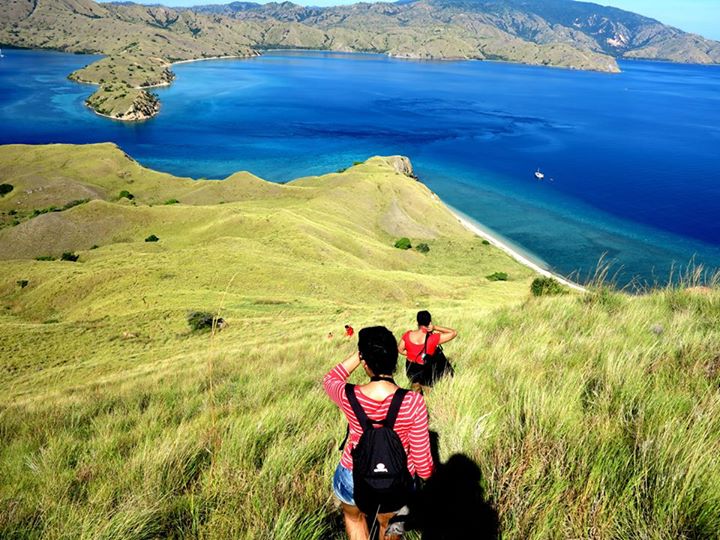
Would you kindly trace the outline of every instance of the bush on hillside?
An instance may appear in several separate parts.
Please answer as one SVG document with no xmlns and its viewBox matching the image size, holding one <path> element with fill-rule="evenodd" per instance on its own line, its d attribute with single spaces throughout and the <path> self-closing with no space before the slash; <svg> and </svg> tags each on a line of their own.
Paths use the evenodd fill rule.
<svg viewBox="0 0 720 540">
<path fill-rule="evenodd" d="M 545 296 L 566 294 L 568 292 L 566 288 L 560 284 L 557 280 L 551 277 L 546 277 L 539 277 L 534 280 L 531 285 L 531 291 L 534 296 Z"/>
<path fill-rule="evenodd" d="M 55 257 L 51 256 L 40 256 L 36 257 L 37 262 L 38 261 L 55 261 L 56 259 Z"/>
<path fill-rule="evenodd" d="M 488 246 L 486 245 L 490 245 L 490 242 L 488 240 L 484 239 L 483 241 L 482 239 L 482 244 Z"/>
<path fill-rule="evenodd" d="M 189 325 L 192 331 L 207 331 L 212 330 L 214 323 L 216 329 L 220 329 L 224 327 L 225 323 L 224 319 L 208 312 L 198 311 L 193 311 L 188 314 L 187 319 Z"/>
<path fill-rule="evenodd" d="M 57 212 L 61 211 L 61 209 L 53 205 L 42 209 L 34 209 L 32 213 L 31 217 L 36 217 L 40 215 L 52 212 Z"/>
<path fill-rule="evenodd" d="M 408 237 L 404 237 L 399 239 L 395 242 L 394 247 L 399 249 L 408 250 L 412 248 L 412 246 L 411 242 Z"/>
<path fill-rule="evenodd" d="M 166 205 L 170 205 L 179 204 L 180 201 L 174 198 L 172 198 L 167 200 L 163 203 Z"/>
<path fill-rule="evenodd" d="M 33 218 L 47 213 L 56 212 L 61 212 L 86 203 L 91 199 L 80 199 L 78 200 L 73 200 L 60 207 L 53 205 L 45 208 L 39 209 L 34 209 L 30 217 Z"/>
<path fill-rule="evenodd" d="M 78 206 L 87 203 L 90 199 L 87 198 L 83 199 L 73 200 L 65 204 L 62 208 L 62 210 L 67 210 L 76 206 Z"/>
<path fill-rule="evenodd" d="M 1 184 L 0 185 L 0 197 L 4 197 L 4 196 L 12 191 L 13 191 L 14 187 L 13 185 L 5 183 Z"/>
<path fill-rule="evenodd" d="M 26 287 L 29 284 L 29 280 L 25 279 L 21 279 L 16 282 L 17 284 L 21 289 Z"/>
<path fill-rule="evenodd" d="M 430 249 L 429 245 L 426 243 L 419 243 L 415 248 L 418 252 L 423 253 L 427 253 L 431 250 Z"/>
<path fill-rule="evenodd" d="M 64 252 L 61 257 L 61 260 L 64 261 L 75 262 L 79 259 L 79 255 L 76 254 L 72 252 Z"/>
<path fill-rule="evenodd" d="M 496 272 L 487 276 L 485 277 L 490 281 L 507 281 L 508 279 L 508 274 L 504 272 Z"/>
<path fill-rule="evenodd" d="M 134 199 L 134 195 L 133 194 L 126 190 L 122 190 L 119 194 L 119 198 L 125 198 L 129 200 L 133 200 Z"/>
<path fill-rule="evenodd" d="M 155 234 L 151 234 L 151 235 L 146 238 L 145 237 L 145 242 L 158 242 L 159 240 L 159 236 L 158 238 Z"/>
</svg>

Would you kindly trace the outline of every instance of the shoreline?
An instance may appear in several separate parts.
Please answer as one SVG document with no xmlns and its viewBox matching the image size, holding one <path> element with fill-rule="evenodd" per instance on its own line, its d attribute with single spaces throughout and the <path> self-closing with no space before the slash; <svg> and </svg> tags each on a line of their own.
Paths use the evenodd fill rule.
<svg viewBox="0 0 720 540">
<path fill-rule="evenodd" d="M 496 236 L 485 230 L 479 222 L 443 201 L 443 203 L 463 227 L 477 236 L 487 240 L 490 244 L 499 249 L 521 264 L 546 277 L 551 277 L 567 287 L 580 292 L 587 292 L 586 288 L 566 278 L 543 267 L 524 254 L 510 246 L 507 242 L 500 239 Z"/>
<path fill-rule="evenodd" d="M 253 58 L 260 55 L 247 55 L 243 56 L 239 55 L 230 55 L 228 56 L 224 56 L 206 57 L 193 59 L 181 60 L 170 63 L 170 66 L 181 64 L 197 62 L 207 60 L 237 59 L 242 59 Z"/>
</svg>

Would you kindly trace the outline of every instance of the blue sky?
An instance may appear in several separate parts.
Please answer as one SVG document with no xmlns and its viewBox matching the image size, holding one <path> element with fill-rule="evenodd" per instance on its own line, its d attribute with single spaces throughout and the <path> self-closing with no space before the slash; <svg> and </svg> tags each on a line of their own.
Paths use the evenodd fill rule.
<svg viewBox="0 0 720 540">
<path fill-rule="evenodd" d="M 698 33 L 706 37 L 720 40 L 720 0 L 595 0 L 598 4 L 610 5 L 645 15 L 690 32 Z M 233 0 L 134 0 L 143 3 L 158 3 L 171 6 L 187 6 L 212 3 L 217 4 L 228 3 Z M 321 6 L 345 4 L 350 4 L 360 0 L 291 0 L 302 5 L 316 5 Z M 266 0 L 250 0 L 264 4 Z"/>
<path fill-rule="evenodd" d="M 709 38 L 720 40 L 720 0 L 601 0 L 594 3 L 617 7 L 651 17 L 686 31 L 697 33 Z"/>
</svg>

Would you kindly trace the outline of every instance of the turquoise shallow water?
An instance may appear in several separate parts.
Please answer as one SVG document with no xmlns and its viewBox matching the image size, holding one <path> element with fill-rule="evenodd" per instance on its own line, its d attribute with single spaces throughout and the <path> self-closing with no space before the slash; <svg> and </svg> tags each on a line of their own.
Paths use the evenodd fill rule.
<svg viewBox="0 0 720 540">
<path fill-rule="evenodd" d="M 156 90 L 164 104 L 160 116 L 143 124 L 116 123 L 93 115 L 82 103 L 92 89 L 65 80 L 67 74 L 92 60 L 87 57 L 46 52 L 6 50 L 0 65 L 0 143 L 26 143 L 114 141 L 143 164 L 180 175 L 220 178 L 242 168 L 276 182 L 331 171 L 376 154 L 408 154 L 420 178 L 449 203 L 559 272 L 583 277 L 593 272 L 601 256 L 612 262 L 622 284 L 635 277 L 645 281 L 666 281 L 673 265 L 682 266 L 692 260 L 715 268 L 720 263 L 720 67 L 685 66 L 645 62 L 622 62 L 623 74 L 613 75 L 483 62 L 410 62 L 380 56 L 278 51 L 254 59 L 197 62 L 175 66 L 177 81 L 169 88 Z M 539 166 L 546 174 L 546 180 L 538 183 L 532 174 Z"/>
</svg>

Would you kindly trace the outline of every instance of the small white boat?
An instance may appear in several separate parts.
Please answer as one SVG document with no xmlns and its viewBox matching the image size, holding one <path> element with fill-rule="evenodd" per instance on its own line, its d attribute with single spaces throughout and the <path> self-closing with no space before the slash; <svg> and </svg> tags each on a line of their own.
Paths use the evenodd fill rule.
<svg viewBox="0 0 720 540">
<path fill-rule="evenodd" d="M 537 180 L 542 180 L 545 178 L 545 174 L 540 171 L 540 169 L 538 169 L 534 174 Z"/>
</svg>

